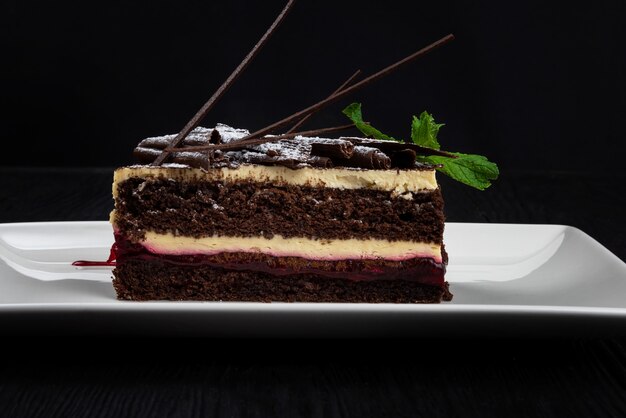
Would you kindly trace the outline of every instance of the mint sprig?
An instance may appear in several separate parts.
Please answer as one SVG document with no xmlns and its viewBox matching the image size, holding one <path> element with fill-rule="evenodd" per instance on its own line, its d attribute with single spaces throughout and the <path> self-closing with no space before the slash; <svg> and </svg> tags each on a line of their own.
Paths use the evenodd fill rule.
<svg viewBox="0 0 626 418">
<path fill-rule="evenodd" d="M 416 157 L 419 162 L 437 165 L 437 170 L 460 182 L 483 191 L 491 185 L 491 181 L 496 180 L 499 175 L 498 166 L 483 156 L 474 154 L 467 154 L 456 152 L 448 152 L 457 158 L 453 158 L 437 155 L 420 156 Z M 433 116 L 425 111 L 418 117 L 413 115 L 411 126 L 411 138 L 413 143 L 422 147 L 440 151 L 440 145 L 437 137 L 439 130 L 444 124 L 436 123 Z M 355 125 L 365 135 L 376 139 L 403 142 L 385 134 L 363 121 L 361 103 L 352 103 L 342 111 Z"/>
<path fill-rule="evenodd" d="M 497 165 L 481 155 L 467 154 L 452 152 L 458 158 L 452 158 L 434 155 L 428 156 L 418 157 L 419 161 L 434 164 L 442 164 L 437 170 L 462 183 L 476 188 L 480 190 L 484 190 L 491 185 L 491 181 L 497 179 L 499 175 L 499 170 Z"/>
<path fill-rule="evenodd" d="M 445 124 L 439 124 L 435 123 L 433 116 L 424 111 L 419 118 L 413 115 L 411 127 L 411 138 L 414 143 L 421 146 L 437 150 L 440 150 L 440 144 L 438 143 L 437 136 L 439 129 Z"/>
<path fill-rule="evenodd" d="M 361 104 L 359 103 L 353 103 L 348 106 L 342 111 L 355 125 L 364 135 L 377 139 L 384 140 L 389 140 L 398 142 L 402 142 L 390 136 L 385 135 L 380 131 L 373 127 L 368 123 L 364 122 L 362 117 Z"/>
</svg>

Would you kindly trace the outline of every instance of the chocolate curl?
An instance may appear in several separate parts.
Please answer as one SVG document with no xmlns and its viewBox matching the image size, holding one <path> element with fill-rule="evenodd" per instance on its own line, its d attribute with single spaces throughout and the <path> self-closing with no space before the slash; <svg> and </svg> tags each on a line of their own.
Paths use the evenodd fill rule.
<svg viewBox="0 0 626 418">
<path fill-rule="evenodd" d="M 213 129 L 210 134 L 206 134 L 206 136 L 194 135 L 185 138 L 182 144 L 183 147 L 190 146 L 205 146 L 208 144 L 221 144 L 221 137 L 217 129 Z M 164 137 L 153 137 L 144 139 L 139 143 L 137 147 L 149 148 L 161 150 L 169 147 L 171 139 Z"/>
<path fill-rule="evenodd" d="M 334 143 L 326 142 L 322 143 L 316 142 L 311 142 L 311 154 L 316 156 L 342 160 L 348 159 L 352 157 L 354 150 L 354 146 L 351 142 L 347 141 L 341 141 L 339 140 Z"/>
<path fill-rule="evenodd" d="M 415 167 L 416 157 L 416 151 L 409 149 L 404 150 L 391 153 L 391 166 L 399 168 L 410 168 Z"/>
<path fill-rule="evenodd" d="M 154 148 L 150 148 L 142 146 L 137 146 L 133 152 L 133 159 L 139 163 L 142 164 L 150 163 L 161 153 L 159 149 Z"/>
<path fill-rule="evenodd" d="M 186 152 L 183 151 L 175 153 L 171 158 L 173 163 L 182 164 L 187 165 L 191 167 L 208 167 L 210 162 L 209 157 L 206 153 L 190 152 Z"/>
<path fill-rule="evenodd" d="M 180 152 L 171 153 L 172 155 L 170 161 L 171 163 L 184 164 L 193 167 L 206 167 L 209 161 L 208 157 L 206 153 L 192 152 L 185 152 L 183 147 Z M 154 161 L 155 157 L 161 154 L 161 150 L 157 148 L 140 147 L 136 147 L 133 153 L 133 158 L 140 164 L 148 164 Z"/>
<path fill-rule="evenodd" d="M 351 158 L 345 161 L 345 166 L 372 169 L 389 169 L 391 166 L 391 159 L 385 154 L 378 149 L 369 147 L 359 146 L 355 146 L 353 154 Z"/>
<path fill-rule="evenodd" d="M 165 148 L 169 145 L 166 139 L 158 138 L 147 138 L 140 141 L 135 150 L 135 151 L 140 148 L 143 148 L 157 150 L 161 150 Z"/>
<path fill-rule="evenodd" d="M 360 145 L 362 146 L 376 148 L 386 153 L 391 153 L 397 151 L 402 151 L 406 149 L 410 149 L 416 152 L 416 154 L 423 155 L 438 155 L 453 158 L 458 158 L 454 155 L 447 152 L 424 147 L 414 144 L 383 140 L 373 140 L 364 138 L 352 137 L 340 137 L 339 139 L 350 141 L 355 145 Z"/>
</svg>

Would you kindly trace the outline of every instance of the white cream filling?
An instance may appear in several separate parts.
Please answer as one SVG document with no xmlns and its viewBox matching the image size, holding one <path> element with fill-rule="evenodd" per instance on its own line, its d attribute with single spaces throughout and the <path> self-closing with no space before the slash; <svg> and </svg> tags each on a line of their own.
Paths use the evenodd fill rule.
<svg viewBox="0 0 626 418">
<path fill-rule="evenodd" d="M 259 237 L 234 237 L 216 236 L 197 238 L 182 236 L 175 236 L 169 232 L 165 234 L 147 231 L 142 244 L 152 253 L 181 255 L 188 254 L 203 254 L 210 255 L 225 252 L 254 252 L 274 256 L 291 256 L 317 260 L 366 259 L 386 259 L 398 261 L 418 257 L 425 257 L 432 258 L 437 262 L 441 262 L 441 248 L 440 244 L 404 241 L 392 241 L 376 239 L 359 240 L 355 239 L 311 239 L 303 237 L 287 238 L 277 235 L 270 239 Z"/>
<path fill-rule="evenodd" d="M 224 168 L 204 170 L 197 168 L 135 166 L 119 168 L 115 171 L 113 193 L 115 198 L 117 193 L 115 185 L 133 177 L 148 178 L 165 178 L 177 181 L 188 181 L 193 180 L 234 182 L 244 180 L 277 184 L 296 185 L 342 189 L 368 189 L 390 191 L 393 195 L 406 197 L 407 193 L 434 190 L 438 187 L 434 170 L 373 170 L 342 168 L 336 168 L 324 169 L 309 167 L 294 169 L 278 166 L 249 165 L 245 164 L 235 168 Z"/>
</svg>

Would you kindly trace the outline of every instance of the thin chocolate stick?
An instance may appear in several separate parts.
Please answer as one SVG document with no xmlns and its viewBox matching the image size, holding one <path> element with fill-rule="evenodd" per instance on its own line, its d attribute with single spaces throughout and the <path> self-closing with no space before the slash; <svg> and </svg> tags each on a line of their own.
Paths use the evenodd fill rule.
<svg viewBox="0 0 626 418">
<path fill-rule="evenodd" d="M 239 140 L 221 144 L 213 144 L 198 146 L 192 146 L 181 148 L 168 147 L 162 151 L 166 153 L 177 152 L 194 152 L 212 150 L 228 150 L 244 148 L 271 142 L 275 142 L 284 139 L 290 139 L 299 136 L 315 136 L 348 129 L 354 127 L 354 124 L 348 124 L 339 126 L 299 132 L 288 133 L 280 135 L 243 141 Z"/>
<path fill-rule="evenodd" d="M 449 34 L 444 37 L 436 41 L 403 59 L 389 66 L 345 89 L 336 94 L 306 108 L 294 114 L 246 136 L 240 140 L 244 141 L 253 138 L 263 137 L 273 131 L 321 109 L 331 104 L 365 86 L 389 74 L 403 66 L 424 55 L 454 39 L 454 34 Z"/>
<path fill-rule="evenodd" d="M 254 142 L 256 146 L 267 142 L 272 142 L 284 139 L 289 139 L 293 138 L 297 136 L 309 137 L 313 137 L 318 135 L 330 133 L 348 129 L 352 128 L 355 126 L 352 122 L 351 124 L 342 125 L 333 127 L 323 128 L 312 130 L 288 133 L 270 137 L 262 138 L 255 140 L 250 140 L 242 142 L 249 145 Z M 240 142 L 236 141 L 238 143 Z"/>
<path fill-rule="evenodd" d="M 361 70 L 359 69 L 351 76 L 345 81 L 334 91 L 333 91 L 329 97 L 331 97 L 343 90 L 346 86 L 350 85 L 353 80 L 361 73 Z M 312 112 L 303 118 L 298 122 L 289 130 L 285 133 L 290 133 L 294 132 L 312 116 L 316 112 Z"/>
<path fill-rule="evenodd" d="M 257 54 L 287 15 L 291 8 L 295 0 L 289 0 L 279 15 L 249 53 L 211 97 L 183 128 L 174 139 L 170 147 L 178 147 L 183 141 L 186 136 L 197 126 L 210 110 L 246 68 L 252 60 Z M 165 161 L 169 154 L 162 152 L 151 165 L 160 165 Z"/>
</svg>

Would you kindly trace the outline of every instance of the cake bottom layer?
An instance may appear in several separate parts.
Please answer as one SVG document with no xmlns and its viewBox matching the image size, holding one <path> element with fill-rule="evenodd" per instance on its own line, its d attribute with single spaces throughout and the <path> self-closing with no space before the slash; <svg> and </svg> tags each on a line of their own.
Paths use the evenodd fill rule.
<svg viewBox="0 0 626 418">
<path fill-rule="evenodd" d="M 133 258 L 117 263 L 114 273 L 113 285 L 119 299 L 140 301 L 153 300 L 247 301 L 252 302 L 338 302 L 361 303 L 435 303 L 451 300 L 452 296 L 445 281 L 442 286 L 427 285 L 406 280 L 364 280 L 358 281 L 339 278 L 331 278 L 313 274 L 283 275 L 279 276 L 263 272 L 227 270 L 206 265 L 177 265 L 164 261 Z"/>
</svg>

